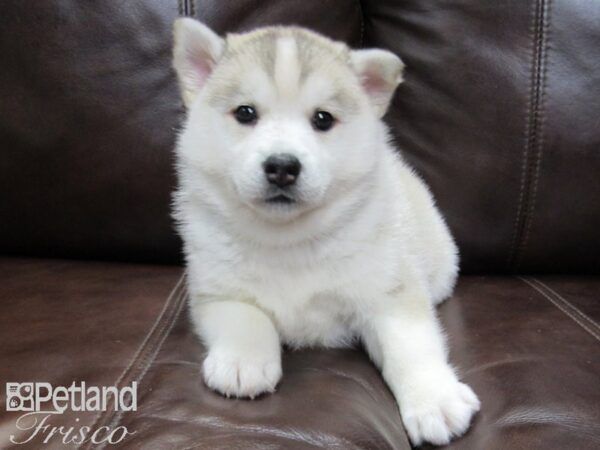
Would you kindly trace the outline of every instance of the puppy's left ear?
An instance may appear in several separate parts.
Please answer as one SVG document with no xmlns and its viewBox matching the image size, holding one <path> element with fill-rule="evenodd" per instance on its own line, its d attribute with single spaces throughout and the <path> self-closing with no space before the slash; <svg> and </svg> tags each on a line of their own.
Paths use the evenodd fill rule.
<svg viewBox="0 0 600 450">
<path fill-rule="evenodd" d="M 189 108 L 199 92 L 212 72 L 223 51 L 225 41 L 209 28 L 198 21 L 190 18 L 180 18 L 175 21 L 174 28 L 174 38 L 173 65 L 177 74 L 182 97 L 185 105 Z"/>
<path fill-rule="evenodd" d="M 393 94 L 396 88 L 403 80 L 402 76 L 404 65 L 400 58 L 391 52 L 379 49 L 351 50 L 351 64 L 370 100 L 378 117 L 382 118 L 387 110 Z"/>
</svg>

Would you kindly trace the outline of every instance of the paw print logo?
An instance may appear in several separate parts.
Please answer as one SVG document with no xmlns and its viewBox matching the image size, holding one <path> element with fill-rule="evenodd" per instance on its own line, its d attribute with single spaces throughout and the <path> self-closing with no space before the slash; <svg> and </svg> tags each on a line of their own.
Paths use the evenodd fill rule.
<svg viewBox="0 0 600 450">
<path fill-rule="evenodd" d="M 34 411 L 33 390 L 33 383 L 14 383 L 8 382 L 6 385 L 6 411 Z"/>
</svg>

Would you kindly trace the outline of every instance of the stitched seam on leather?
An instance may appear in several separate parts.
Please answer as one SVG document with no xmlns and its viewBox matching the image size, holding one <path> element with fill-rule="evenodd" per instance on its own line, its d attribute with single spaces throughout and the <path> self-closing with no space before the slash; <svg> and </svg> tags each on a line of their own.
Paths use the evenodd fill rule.
<svg viewBox="0 0 600 450">
<path fill-rule="evenodd" d="M 561 303 L 558 299 L 554 298 L 541 288 L 534 283 L 528 279 L 523 277 L 517 277 L 540 293 L 562 312 L 574 321 L 582 328 L 586 331 L 597 340 L 600 341 L 600 335 L 595 331 L 587 326 L 583 321 L 570 311 L 565 305 Z"/>
<path fill-rule="evenodd" d="M 542 161 L 544 145 L 545 108 L 546 88 L 546 82 L 548 62 L 548 36 L 551 0 L 546 0 L 544 3 L 542 17 L 542 46 L 540 60 L 538 70 L 538 90 L 539 88 L 538 100 L 536 104 L 537 110 L 535 114 L 537 126 L 536 136 L 537 140 L 535 147 L 534 158 L 534 166 L 532 170 L 534 174 L 533 184 L 530 191 L 530 197 L 528 203 L 529 210 L 525 213 L 524 228 L 522 238 L 515 262 L 515 269 L 518 269 L 521 259 L 526 247 L 529 236 L 534 214 L 537 197 L 539 179 L 542 168 Z"/>
<path fill-rule="evenodd" d="M 178 1 L 179 5 L 179 12 L 180 16 L 187 17 L 193 17 L 195 8 L 194 7 L 190 5 L 190 0 L 180 0 Z"/>
<path fill-rule="evenodd" d="M 537 284 L 541 288 L 547 291 L 549 295 L 553 295 L 556 299 L 560 301 L 567 307 L 572 311 L 572 313 L 580 317 L 580 319 L 588 323 L 588 326 L 595 330 L 600 337 L 600 325 L 596 321 L 591 318 L 578 308 L 562 296 L 555 290 L 540 280 L 533 277 L 526 277 L 531 281 Z"/>
<path fill-rule="evenodd" d="M 508 270 L 516 270 L 524 248 L 524 238 L 529 221 L 528 215 L 532 210 L 531 204 L 535 197 L 534 188 L 537 192 L 537 175 L 541 153 L 541 117 L 545 78 L 545 70 L 547 23 L 548 6 L 549 0 L 536 0 L 534 4 L 530 34 L 532 38 L 532 51 L 531 75 L 526 115 L 525 144 L 522 155 L 521 181 L 520 185 L 517 212 L 513 229 L 513 237 L 508 258 Z"/>
<path fill-rule="evenodd" d="M 167 320 L 164 318 L 168 316 L 169 311 L 174 303 L 179 310 L 180 308 L 179 301 L 180 303 L 182 293 L 173 301 L 175 294 L 180 288 L 185 277 L 185 272 L 180 277 L 168 297 L 163 308 L 149 331 L 124 370 L 121 373 L 113 385 L 119 387 L 121 384 L 136 363 L 144 357 L 140 357 L 150 346 L 151 339 L 164 330 Z M 107 411 L 103 411 L 98 414 L 90 426 L 90 429 L 94 429 L 102 421 L 103 417 L 107 417 L 114 412 L 109 409 Z M 89 449 L 93 447 L 91 440 L 85 448 Z M 160 332 L 157 331 L 160 325 Z M 181 292 L 185 292 L 184 288 Z"/>
<path fill-rule="evenodd" d="M 141 371 L 137 377 L 132 377 L 132 381 L 137 381 L 139 386 L 158 355 L 167 338 L 170 334 L 176 322 L 179 317 L 185 303 L 186 295 L 186 290 L 183 288 L 175 303 L 176 307 L 171 318 L 165 322 L 160 338 L 155 347 L 153 352 L 145 357 L 146 361 L 137 367 L 141 367 Z M 112 421 L 108 425 L 109 429 L 114 430 L 120 425 L 125 411 L 118 411 L 113 417 Z M 106 446 L 106 441 L 103 446 L 97 450 L 100 450 Z"/>
<path fill-rule="evenodd" d="M 364 20 L 364 11 L 361 0 L 358 0 L 358 8 L 360 16 L 360 40 L 359 44 L 360 48 L 364 48 L 364 27 L 365 29 Z"/>
<path fill-rule="evenodd" d="M 154 323 L 152 327 L 138 348 L 134 356 L 130 361 L 128 365 L 118 378 L 114 385 L 118 387 L 126 375 L 132 368 L 135 362 L 143 358 L 139 357 L 149 346 L 150 339 L 157 335 L 156 330 L 160 323 L 161 325 L 161 329 L 159 333 L 163 331 L 168 320 L 162 320 L 166 317 L 169 310 L 173 303 L 172 300 L 176 291 L 180 288 L 184 275 L 182 274 L 177 283 L 171 292 L 161 312 Z M 112 411 L 108 410 L 105 414 L 101 412 L 91 426 L 92 429 L 101 422 L 103 417 L 109 416 Z M 175 302 L 175 305 L 181 299 L 181 293 Z M 91 448 L 92 444 L 91 441 L 88 448 Z"/>
<path fill-rule="evenodd" d="M 528 139 L 530 126 L 531 112 L 531 101 L 533 89 L 533 75 L 530 75 L 530 83 L 526 107 L 525 142 L 521 158 L 522 160 L 518 202 L 517 203 L 517 211 L 513 228 L 513 236 L 507 261 L 508 269 L 511 270 L 514 257 L 517 245 L 519 225 L 521 220 L 526 180 L 528 157 Z M 532 21 L 529 32 L 533 42 L 535 31 L 535 24 L 537 20 L 537 15 L 535 10 L 539 2 L 533 0 L 534 10 L 532 13 Z M 531 51 L 532 69 L 533 71 L 533 64 L 535 60 L 534 55 L 534 45 L 532 45 Z"/>
</svg>

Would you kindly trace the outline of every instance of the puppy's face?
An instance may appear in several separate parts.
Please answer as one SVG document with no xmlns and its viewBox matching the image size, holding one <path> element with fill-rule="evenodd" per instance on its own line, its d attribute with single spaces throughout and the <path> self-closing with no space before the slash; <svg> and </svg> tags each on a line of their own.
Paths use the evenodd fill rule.
<svg viewBox="0 0 600 450">
<path fill-rule="evenodd" d="M 174 61 L 188 115 L 186 143 L 181 150 L 188 162 L 198 169 L 198 174 L 210 177 L 219 184 L 224 201 L 238 202 L 266 220 L 274 222 L 286 222 L 335 199 L 371 172 L 377 161 L 376 147 L 381 129 L 376 124 L 385 111 L 395 88 L 401 79 L 402 63 L 394 54 L 380 50 L 350 51 L 345 45 L 300 28 L 267 28 L 222 39 L 205 26 L 191 19 L 181 19 L 176 22 Z"/>
</svg>

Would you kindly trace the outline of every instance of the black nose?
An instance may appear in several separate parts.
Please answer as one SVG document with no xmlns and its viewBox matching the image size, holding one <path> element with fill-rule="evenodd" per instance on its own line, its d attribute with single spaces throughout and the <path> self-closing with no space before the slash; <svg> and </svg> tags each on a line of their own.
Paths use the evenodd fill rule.
<svg viewBox="0 0 600 450">
<path fill-rule="evenodd" d="M 267 179 L 270 184 L 274 184 L 281 188 L 294 184 L 299 176 L 301 169 L 300 161 L 294 156 L 289 154 L 276 154 L 268 157 L 263 164 L 264 171 Z"/>
</svg>

